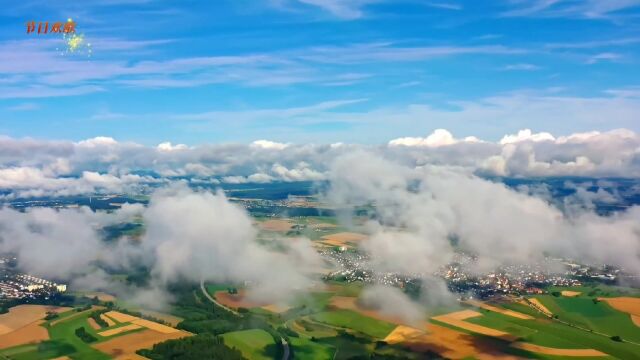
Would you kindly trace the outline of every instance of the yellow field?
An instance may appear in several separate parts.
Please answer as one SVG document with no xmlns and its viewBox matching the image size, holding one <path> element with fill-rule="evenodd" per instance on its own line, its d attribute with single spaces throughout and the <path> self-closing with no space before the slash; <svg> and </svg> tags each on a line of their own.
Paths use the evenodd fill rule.
<svg viewBox="0 0 640 360">
<path fill-rule="evenodd" d="M 90 326 L 95 330 L 97 330 L 101 328 L 99 324 L 92 318 L 88 318 L 87 321 Z"/>
<path fill-rule="evenodd" d="M 167 334 L 179 332 L 177 329 L 155 322 L 137 317 L 119 312 L 115 311 L 110 311 L 104 314 L 107 316 L 119 322 L 126 323 L 130 323 L 137 326 L 137 328 L 144 327 L 148 329 L 153 330 L 160 333 Z M 110 335 L 104 335 L 101 332 L 100 335 L 108 336 Z"/>
<path fill-rule="evenodd" d="M 108 324 L 108 327 L 114 326 L 116 324 L 112 319 L 108 317 L 104 314 L 100 314 L 100 318 Z"/>
<path fill-rule="evenodd" d="M 357 243 L 367 238 L 367 236 L 363 234 L 350 232 L 343 232 L 324 236 L 321 238 L 323 243 L 333 246 L 347 246 L 351 243 Z"/>
<path fill-rule="evenodd" d="M 577 357 L 595 357 L 608 356 L 607 354 L 594 349 L 565 349 L 551 348 L 532 344 L 528 343 L 517 342 L 510 345 L 513 346 L 512 347 L 528 351 L 542 354 L 558 356 Z"/>
<path fill-rule="evenodd" d="M 454 326 L 480 334 L 499 338 L 511 341 L 515 340 L 517 337 L 505 332 L 464 321 L 466 319 L 479 316 L 483 316 L 479 313 L 471 310 L 464 310 L 432 317 L 432 319 Z"/>
<path fill-rule="evenodd" d="M 540 310 L 548 316 L 553 316 L 553 313 L 547 308 L 536 298 L 529 298 L 528 300 L 533 304 Z"/>
<path fill-rule="evenodd" d="M 143 358 L 135 354 L 137 350 L 149 348 L 156 344 L 167 340 L 180 338 L 193 335 L 190 333 L 178 330 L 172 333 L 162 333 L 149 329 L 121 336 L 93 345 L 94 348 L 107 354 L 116 359 L 122 360 L 139 359 Z"/>
<path fill-rule="evenodd" d="M 614 298 L 598 298 L 598 300 L 607 302 L 610 306 L 619 311 L 624 312 L 630 314 L 632 320 L 636 325 L 640 327 L 640 298 L 626 297 L 616 297 Z"/>
<path fill-rule="evenodd" d="M 9 309 L 9 312 L 0 315 L 0 335 L 9 333 L 33 322 L 44 318 L 47 312 L 54 312 L 58 313 L 70 310 L 70 308 L 65 307 L 61 307 L 38 305 L 19 305 Z"/>
<path fill-rule="evenodd" d="M 575 297 L 581 295 L 581 292 L 565 290 L 563 291 L 561 291 L 561 295 L 567 297 Z"/>
<path fill-rule="evenodd" d="M 490 305 L 479 301 L 473 300 L 467 300 L 466 303 L 481 308 L 513 317 L 526 320 L 535 319 L 532 316 L 511 310 L 506 309 Z"/>
<path fill-rule="evenodd" d="M 44 321 L 40 320 L 35 321 L 11 332 L 0 335 L 0 349 L 4 349 L 20 345 L 38 343 L 44 340 L 48 340 L 49 336 L 48 331 L 40 325 Z"/>
<path fill-rule="evenodd" d="M 115 335 L 133 330 L 140 329 L 141 327 L 140 325 L 134 324 L 130 324 L 124 326 L 99 332 L 98 335 L 105 337 L 107 337 Z"/>
<path fill-rule="evenodd" d="M 71 309 L 66 307 L 61 307 L 37 305 L 20 305 L 15 307 L 10 308 L 8 313 L 0 315 L 0 349 L 3 349 L 15 346 L 34 343 L 49 339 L 48 331 L 40 325 L 47 312 L 54 312 L 59 313 Z"/>
</svg>

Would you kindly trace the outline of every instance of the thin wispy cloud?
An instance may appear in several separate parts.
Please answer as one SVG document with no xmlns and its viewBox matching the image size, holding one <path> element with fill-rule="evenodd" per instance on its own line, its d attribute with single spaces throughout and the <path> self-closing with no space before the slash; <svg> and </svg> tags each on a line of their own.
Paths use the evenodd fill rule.
<svg viewBox="0 0 640 360">
<path fill-rule="evenodd" d="M 534 64 L 524 63 L 518 63 L 516 64 L 510 64 L 503 67 L 500 69 L 507 71 L 534 71 L 539 70 L 542 68 L 539 66 Z"/>
<path fill-rule="evenodd" d="M 603 52 L 605 53 L 600 53 L 589 57 L 586 61 L 587 64 L 594 64 L 602 62 L 613 62 L 621 60 L 623 57 L 621 54 L 608 52 Z"/>
</svg>

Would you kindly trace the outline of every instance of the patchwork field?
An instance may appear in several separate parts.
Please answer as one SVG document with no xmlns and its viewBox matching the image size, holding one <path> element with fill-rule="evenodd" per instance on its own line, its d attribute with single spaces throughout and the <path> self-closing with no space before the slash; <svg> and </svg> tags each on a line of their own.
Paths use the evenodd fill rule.
<svg viewBox="0 0 640 360">
<path fill-rule="evenodd" d="M 38 320 L 43 319 L 47 314 L 49 312 L 59 313 L 70 310 L 70 308 L 39 305 L 19 305 L 9 309 L 9 312 L 4 314 L 0 314 L 0 335 L 9 333 Z"/>
<path fill-rule="evenodd" d="M 349 232 L 343 232 L 324 236 L 321 239 L 322 243 L 333 246 L 350 246 L 366 239 L 368 237 L 364 234 Z"/>
<path fill-rule="evenodd" d="M 432 317 L 432 319 L 440 322 L 483 335 L 502 339 L 508 341 L 514 341 L 517 337 L 506 332 L 468 322 L 464 320 L 476 317 L 482 316 L 482 314 L 472 310 L 463 310 L 455 312 Z"/>
<path fill-rule="evenodd" d="M 635 358 L 634 354 L 640 353 L 640 346 L 631 343 L 613 341 L 609 336 L 559 322 L 561 320 L 571 323 L 580 316 L 586 316 L 601 329 L 606 327 L 610 330 L 615 329 L 623 339 L 627 336 L 633 336 L 627 327 L 632 327 L 633 333 L 638 334 L 637 330 L 625 314 L 616 311 L 603 303 L 594 304 L 591 299 L 585 298 L 584 306 L 589 305 L 596 308 L 581 308 L 580 303 L 574 307 L 565 304 L 563 305 L 573 309 L 574 313 L 564 312 L 563 308 L 556 304 L 548 303 L 547 298 L 542 296 L 543 301 L 555 312 L 559 314 L 559 320 L 554 320 L 538 315 L 540 317 L 530 320 L 520 319 L 497 312 L 486 311 L 480 316 L 466 319 L 467 322 L 509 333 L 518 338 L 513 344 L 518 344 L 515 349 L 533 352 L 540 350 L 540 354 L 552 357 L 551 352 L 562 353 L 566 356 L 596 356 L 594 351 L 619 358 L 626 359 Z M 549 295 L 549 299 L 565 302 L 579 302 L 580 298 L 553 297 Z M 601 315 L 591 317 L 580 312 L 585 310 L 601 311 Z M 626 320 L 627 324 L 620 322 Z M 612 324 L 609 329 L 607 324 Z"/>
<path fill-rule="evenodd" d="M 38 343 L 49 339 L 49 334 L 45 328 L 40 325 L 44 322 L 43 318 L 47 315 L 47 312 L 60 313 L 68 310 L 71 308 L 36 305 L 20 305 L 9 309 L 8 313 L 0 315 L 0 349 L 5 349 L 21 345 Z"/>
<path fill-rule="evenodd" d="M 150 348 L 155 344 L 168 340 L 182 338 L 180 337 L 190 336 L 191 334 L 182 331 L 178 331 L 171 333 L 162 333 L 149 329 L 136 332 L 126 335 L 113 338 L 95 345 L 92 347 L 103 353 L 107 354 L 112 357 L 118 359 L 127 359 L 142 358 L 135 354 L 136 351 L 141 349 Z"/>
<path fill-rule="evenodd" d="M 87 310 L 79 311 L 72 310 L 61 313 L 58 318 L 50 321 L 43 320 L 47 312 L 60 312 L 69 309 L 27 305 L 11 308 L 9 313 L 2 317 L 5 321 L 5 330 L 10 327 L 20 326 L 16 330 L 0 335 L 0 357 L 22 360 L 63 358 L 82 359 L 108 359 L 112 358 L 127 359 L 141 358 L 135 354 L 136 350 L 149 347 L 159 342 L 191 335 L 191 334 L 171 327 L 115 311 L 111 311 L 101 314 L 101 318 L 110 325 L 102 328 L 91 316 L 103 308 L 95 306 Z M 90 340 L 83 340 L 76 333 L 82 327 Z M 32 321 L 26 325 L 19 326 L 28 321 Z"/>
<path fill-rule="evenodd" d="M 517 358 L 499 351 L 505 346 L 486 338 L 481 338 L 445 327 L 429 323 L 425 331 L 402 325 L 397 326 L 384 340 L 391 344 L 398 344 L 417 352 L 434 352 L 446 358 L 459 359 L 466 358 L 489 359 L 515 359 Z"/>
</svg>

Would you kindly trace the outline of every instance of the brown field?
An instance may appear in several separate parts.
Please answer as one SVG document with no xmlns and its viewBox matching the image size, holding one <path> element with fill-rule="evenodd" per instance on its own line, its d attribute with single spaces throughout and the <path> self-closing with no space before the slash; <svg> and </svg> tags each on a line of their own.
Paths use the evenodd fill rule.
<svg viewBox="0 0 640 360">
<path fill-rule="evenodd" d="M 512 347 L 520 349 L 531 352 L 543 354 L 548 355 L 558 356 L 577 357 L 595 357 L 608 356 L 607 354 L 594 349 L 564 349 L 552 348 L 531 344 L 530 343 L 516 342 L 511 345 Z"/>
<path fill-rule="evenodd" d="M 262 303 L 250 300 L 246 296 L 246 292 L 244 289 L 240 289 L 237 294 L 230 294 L 226 291 L 217 291 L 214 295 L 215 299 L 222 304 L 230 308 L 236 309 L 243 308 L 247 308 L 247 309 L 260 307 L 268 311 L 278 313 L 282 313 L 287 311 L 292 308 L 284 305 L 274 304 Z"/>
<path fill-rule="evenodd" d="M 503 339 L 509 341 L 514 341 L 517 337 L 505 332 L 464 321 L 466 319 L 479 316 L 483 316 L 479 313 L 471 310 L 464 310 L 432 317 L 432 319 L 457 327 L 480 334 Z"/>
<path fill-rule="evenodd" d="M 88 293 L 84 293 L 84 296 L 88 298 L 96 298 L 100 301 L 107 302 L 112 302 L 116 301 L 116 297 L 110 294 L 103 292 L 86 292 Z"/>
<path fill-rule="evenodd" d="M 561 291 L 561 295 L 567 297 L 575 297 L 581 295 L 581 292 L 573 291 L 563 290 L 565 291 Z"/>
<path fill-rule="evenodd" d="M 11 332 L 0 335 L 0 349 L 4 349 L 16 346 L 41 342 L 41 341 L 50 339 L 46 329 L 39 325 L 44 322 L 42 320 L 38 320 L 19 328 Z"/>
<path fill-rule="evenodd" d="M 9 309 L 9 312 L 0 315 L 0 335 L 6 334 L 18 329 L 31 323 L 44 318 L 47 312 L 53 312 L 60 313 L 71 309 L 67 307 L 62 307 L 38 305 L 19 305 Z"/>
<path fill-rule="evenodd" d="M 89 324 L 94 330 L 98 330 L 101 329 L 100 325 L 92 318 L 88 318 L 87 320 Z"/>
<path fill-rule="evenodd" d="M 270 304 L 260 307 L 263 309 L 278 314 L 283 313 L 291 309 L 291 307 L 287 306 L 280 305 L 274 304 Z"/>
<path fill-rule="evenodd" d="M 598 298 L 598 300 L 607 302 L 610 306 L 619 311 L 624 312 L 630 314 L 632 320 L 636 325 L 640 327 L 640 298 L 626 297 L 617 297 L 615 298 Z"/>
<path fill-rule="evenodd" d="M 244 289 L 240 289 L 237 294 L 230 294 L 225 290 L 215 292 L 214 297 L 217 301 L 226 306 L 232 308 L 236 309 L 241 308 L 251 308 L 260 307 L 268 304 L 263 304 L 251 301 L 245 296 L 246 292 Z"/>
<path fill-rule="evenodd" d="M 105 321 L 108 325 L 108 327 L 114 326 L 116 323 L 110 318 L 104 314 L 100 314 L 100 318 Z"/>
<path fill-rule="evenodd" d="M 150 310 L 140 310 L 140 312 L 144 315 L 152 317 L 163 321 L 169 324 L 174 327 L 178 325 L 183 319 L 179 317 L 172 315 L 159 312 Z"/>
<path fill-rule="evenodd" d="M 518 312 L 498 307 L 487 304 L 486 303 L 474 300 L 467 300 L 466 303 L 481 308 L 513 317 L 526 320 L 535 319 L 532 316 Z"/>
<path fill-rule="evenodd" d="M 529 298 L 528 300 L 532 303 L 540 310 L 546 314 L 548 316 L 553 316 L 553 313 L 547 308 L 536 298 Z"/>
<path fill-rule="evenodd" d="M 350 232 L 343 232 L 324 236 L 321 238 L 323 243 L 333 246 L 347 246 L 351 243 L 357 243 L 366 239 L 367 239 L 367 236 L 363 234 Z"/>
<path fill-rule="evenodd" d="M 123 360 L 126 359 L 138 359 L 142 358 L 134 353 L 138 350 L 152 347 L 153 345 L 167 340 L 180 338 L 191 335 L 190 333 L 182 331 L 178 331 L 171 333 L 162 333 L 149 329 L 121 336 L 93 345 L 93 347 L 117 359 Z"/>
<path fill-rule="evenodd" d="M 139 329 L 143 326 L 136 324 L 131 324 L 127 325 L 116 328 L 103 331 L 98 333 L 98 335 L 105 337 L 107 337 L 126 332 L 133 330 Z"/>
<path fill-rule="evenodd" d="M 435 324 L 428 324 L 425 331 L 402 325 L 395 328 L 384 340 L 391 344 L 400 344 L 414 351 L 424 352 L 429 351 L 437 353 L 446 358 L 457 359 L 469 358 L 484 359 L 516 359 L 516 357 L 500 353 L 496 348 L 496 344 L 487 339 L 483 339 Z"/>
<path fill-rule="evenodd" d="M 260 228 L 264 230 L 278 232 L 285 232 L 289 231 L 292 227 L 293 225 L 289 220 L 279 219 L 277 220 L 269 220 L 259 223 Z"/>
</svg>

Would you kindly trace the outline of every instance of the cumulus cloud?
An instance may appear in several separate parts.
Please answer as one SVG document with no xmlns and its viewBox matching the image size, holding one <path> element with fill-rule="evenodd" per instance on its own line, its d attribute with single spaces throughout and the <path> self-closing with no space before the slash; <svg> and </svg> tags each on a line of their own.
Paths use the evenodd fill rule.
<svg viewBox="0 0 640 360">
<path fill-rule="evenodd" d="M 466 137 L 463 139 L 455 139 L 451 133 L 445 129 L 437 129 L 431 134 L 425 138 L 415 137 L 407 137 L 395 139 L 389 142 L 389 146 L 408 146 L 431 147 L 437 147 L 451 145 L 461 142 L 477 142 L 480 140 L 473 136 Z"/>
<path fill-rule="evenodd" d="M 281 253 L 269 250 L 257 243 L 257 230 L 252 225 L 252 220 L 243 208 L 229 202 L 223 193 L 194 192 L 185 188 L 169 188 L 158 192 L 152 196 L 149 207 L 143 214 L 147 230 L 142 240 L 142 245 L 155 255 L 151 274 L 163 282 L 168 282 L 187 279 L 192 281 L 213 280 L 222 282 L 229 281 L 237 283 L 249 282 L 256 296 L 273 300 L 280 300 L 296 291 L 302 291 L 312 285 L 308 266 L 317 262 L 318 256 L 315 252 L 302 251 L 305 239 L 296 239 L 294 245 L 285 243 L 287 250 Z"/>
<path fill-rule="evenodd" d="M 448 166 L 481 175 L 515 177 L 561 176 L 620 177 L 640 177 L 640 136 L 632 131 L 621 129 L 604 132 L 595 131 L 556 136 L 546 132 L 535 132 L 528 129 L 506 135 L 496 143 L 471 136 L 460 138 L 443 129 L 438 129 L 426 137 L 408 137 L 391 140 L 386 145 L 328 144 L 287 144 L 261 140 L 248 144 L 225 144 L 193 146 L 165 143 L 152 147 L 129 142 L 120 142 L 110 137 L 98 137 L 77 142 L 49 141 L 0 137 L 0 189 L 5 197 L 28 196 L 63 195 L 99 192 L 127 192 L 187 177 L 193 182 L 216 184 L 220 182 L 235 183 L 286 181 L 318 181 L 327 179 L 328 165 L 340 156 L 357 151 L 368 151 L 382 158 L 410 166 Z"/>
</svg>

